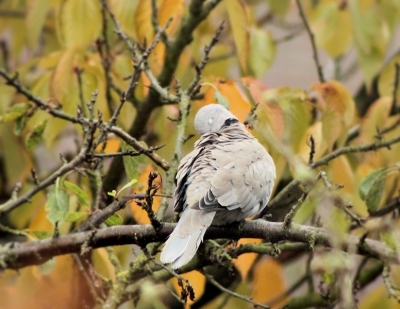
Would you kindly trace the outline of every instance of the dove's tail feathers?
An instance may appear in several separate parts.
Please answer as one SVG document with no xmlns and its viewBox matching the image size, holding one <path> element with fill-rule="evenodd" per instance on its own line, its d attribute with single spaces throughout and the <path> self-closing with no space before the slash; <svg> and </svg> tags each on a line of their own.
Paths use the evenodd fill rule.
<svg viewBox="0 0 400 309">
<path fill-rule="evenodd" d="M 188 263 L 195 255 L 203 239 L 205 232 L 212 222 L 215 215 L 215 211 L 207 211 L 187 208 L 183 213 L 176 227 L 167 240 L 161 254 L 160 259 L 163 264 L 171 264 L 171 268 L 176 269 Z"/>
</svg>

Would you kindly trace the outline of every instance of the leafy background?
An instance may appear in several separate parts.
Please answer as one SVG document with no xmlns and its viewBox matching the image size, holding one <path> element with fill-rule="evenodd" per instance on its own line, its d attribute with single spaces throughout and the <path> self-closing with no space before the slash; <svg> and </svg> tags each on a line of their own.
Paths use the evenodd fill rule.
<svg viewBox="0 0 400 309">
<path fill-rule="evenodd" d="M 94 109 L 101 112 L 103 120 L 108 121 L 116 108 L 133 72 L 132 56 L 122 34 L 132 43 L 147 47 L 153 40 L 157 29 L 174 17 L 161 40 L 152 51 L 148 60 L 148 72 L 142 71 L 137 85 L 118 116 L 117 125 L 147 146 L 166 145 L 155 152 L 170 163 L 177 150 L 175 141 L 181 132 L 173 118 L 179 118 L 180 106 L 173 102 L 151 102 L 153 77 L 173 94 L 178 94 L 177 86 L 186 90 L 196 76 L 195 64 L 200 63 L 205 45 L 211 41 L 223 20 L 225 27 L 202 73 L 203 84 L 198 98 L 192 101 L 185 134 L 194 133 L 193 116 L 200 107 L 224 96 L 228 101 L 232 112 L 242 121 L 246 119 L 252 106 L 258 103 L 253 133 L 271 153 L 277 167 L 275 195 L 295 178 L 311 189 L 293 219 L 295 223 L 320 225 L 330 233 L 335 250 L 293 255 L 275 253 L 275 257 L 253 253 L 243 254 L 232 260 L 234 272 L 231 289 L 260 303 L 281 306 L 288 301 L 289 308 L 300 308 L 304 299 L 320 296 L 314 306 L 322 306 L 330 302 L 345 307 L 356 303 L 361 308 L 398 308 L 397 300 L 388 297 L 386 277 L 371 277 L 367 291 L 343 284 L 349 279 L 344 273 L 355 276 L 376 260 L 341 254 L 339 249 L 346 234 L 364 235 L 381 241 L 393 250 L 398 251 L 398 224 L 396 216 L 372 216 L 399 198 L 399 143 L 374 151 L 342 155 L 313 169 L 307 167 L 310 162 L 310 135 L 315 139 L 314 163 L 341 147 L 376 144 L 394 140 L 400 136 L 397 73 L 399 36 L 400 4 L 398 0 L 312 1 L 242 1 L 238 0 L 202 1 L 55 0 L 2 0 L 0 4 L 0 67 L 6 72 L 19 72 L 19 83 L 48 105 L 42 110 L 0 78 L 0 207 L 36 186 L 30 169 L 35 168 L 38 179 L 44 179 L 58 169 L 63 160 L 69 161 L 76 156 L 83 142 L 84 131 L 81 126 L 51 115 L 48 110 L 59 110 L 75 116 L 79 105 L 87 118 L 91 111 L 86 104 L 98 90 Z M 167 176 L 161 167 L 145 156 L 125 156 L 118 168 L 117 159 L 103 158 L 99 167 L 84 165 L 64 175 L 32 197 L 29 203 L 22 204 L 1 217 L 1 241 L 5 248 L 13 241 L 36 241 L 53 236 L 56 222 L 61 236 L 70 233 L 94 214 L 97 206 L 104 207 L 111 198 L 106 192 L 123 189 L 119 195 L 146 192 L 149 173 L 157 171 L 163 176 L 154 181 L 168 194 Z M 130 264 L 139 261 L 141 250 L 128 245 L 94 249 L 85 262 L 76 254 L 59 256 L 41 265 L 22 268 L 17 272 L 7 269 L 0 275 L 0 292 L 3 308 L 60 308 L 106 306 L 121 284 Z M 171 299 L 170 289 L 180 293 L 177 278 L 166 284 L 144 281 L 137 305 L 142 308 L 177 306 Z M 131 201 L 128 206 L 107 219 L 105 225 L 150 224 L 148 213 Z M 209 301 L 203 307 L 252 307 L 247 301 L 217 293 L 213 300 L 208 290 Z M 96 152 L 109 154 L 132 149 L 120 138 L 109 134 L 106 146 L 99 145 Z M 194 288 L 199 305 L 207 287 L 205 277 L 199 271 L 184 274 Z M 315 39 L 323 74 L 318 75 L 309 34 L 299 14 L 300 3 Z M 329 190 L 321 183 L 310 185 L 320 171 L 325 171 L 330 182 L 343 186 L 340 190 Z M 192 14 L 190 10 L 212 3 L 216 5 L 205 16 Z M 391 281 L 398 283 L 398 266 L 390 265 Z M 153 206 L 155 211 L 168 200 L 155 196 Z M 195 137 L 183 145 L 183 153 L 191 151 Z M 238 244 L 261 243 L 259 239 L 241 239 Z M 183 24 L 194 24 L 190 32 L 182 33 Z M 120 34 L 109 13 L 113 13 L 120 26 Z M 124 290 L 124 300 L 136 298 Z M 169 209 L 163 219 L 168 220 L 174 216 Z M 96 194 L 102 186 L 104 190 L 101 200 Z M 365 220 L 361 227 L 352 228 L 361 219 Z M 320 301 L 328 290 L 334 294 Z M 122 298 L 114 301 L 115 308 L 123 302 Z M 130 302 L 122 305 L 127 308 L 134 305 Z M 154 19 L 154 2 L 158 10 Z"/>
</svg>

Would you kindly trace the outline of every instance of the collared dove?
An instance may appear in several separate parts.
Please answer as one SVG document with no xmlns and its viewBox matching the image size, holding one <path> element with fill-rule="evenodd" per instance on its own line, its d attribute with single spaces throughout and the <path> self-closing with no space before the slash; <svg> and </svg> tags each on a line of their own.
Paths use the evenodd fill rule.
<svg viewBox="0 0 400 309">
<path fill-rule="evenodd" d="M 187 264 L 194 256 L 202 241 L 206 230 L 211 225 L 224 225 L 241 221 L 258 213 L 266 207 L 271 194 L 276 174 L 274 162 L 263 146 L 251 135 L 232 113 L 220 105 L 216 104 L 210 104 L 201 108 L 195 116 L 195 129 L 202 136 L 195 144 L 194 150 L 187 155 L 181 160 L 176 177 L 177 181 L 177 187 L 175 191 L 175 203 L 174 207 L 176 211 L 184 211 L 176 227 L 166 242 L 160 257 L 161 262 L 167 264 L 171 263 L 171 267 L 175 269 Z"/>
</svg>

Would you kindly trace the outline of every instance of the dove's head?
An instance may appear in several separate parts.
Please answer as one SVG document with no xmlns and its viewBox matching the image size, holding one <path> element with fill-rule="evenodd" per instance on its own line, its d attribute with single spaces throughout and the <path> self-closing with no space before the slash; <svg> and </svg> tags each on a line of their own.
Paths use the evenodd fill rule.
<svg viewBox="0 0 400 309">
<path fill-rule="evenodd" d="M 226 125 L 226 120 L 234 120 L 239 121 L 234 115 L 221 105 L 217 104 L 210 104 L 201 108 L 197 113 L 195 117 L 194 123 L 196 131 L 201 135 L 210 132 L 218 132 L 222 126 Z"/>
</svg>

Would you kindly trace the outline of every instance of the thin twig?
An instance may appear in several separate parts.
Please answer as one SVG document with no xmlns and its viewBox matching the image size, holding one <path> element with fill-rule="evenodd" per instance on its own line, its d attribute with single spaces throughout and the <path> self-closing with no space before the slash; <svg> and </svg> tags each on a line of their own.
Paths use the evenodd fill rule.
<svg viewBox="0 0 400 309">
<path fill-rule="evenodd" d="M 396 137 L 392 139 L 387 141 L 382 141 L 362 146 L 353 146 L 343 147 L 338 149 L 323 157 L 317 161 L 313 163 L 313 164 L 309 166 L 314 169 L 321 166 L 329 164 L 327 163 L 341 155 L 353 153 L 372 151 L 374 151 L 381 148 L 387 148 L 394 144 L 400 142 L 400 137 Z"/>
<path fill-rule="evenodd" d="M 198 85 L 201 79 L 202 73 L 209 59 L 209 56 L 212 49 L 218 42 L 220 36 L 224 28 L 224 22 L 222 22 L 213 36 L 211 42 L 207 45 L 204 48 L 204 53 L 199 65 L 196 65 L 196 75 L 193 81 L 192 82 L 188 87 L 185 92 L 188 95 L 192 97 L 193 96 L 197 94 Z"/>
<path fill-rule="evenodd" d="M 393 90 L 392 99 L 391 113 L 392 115 L 396 113 L 397 98 L 397 94 L 399 87 L 400 66 L 400 64 L 396 62 L 395 65 L 395 74 Z"/>
<path fill-rule="evenodd" d="M 325 79 L 323 75 L 322 68 L 319 61 L 319 58 L 315 41 L 314 35 L 310 27 L 304 12 L 301 4 L 301 0 L 296 0 L 296 3 L 298 7 L 299 11 L 299 13 L 304 24 L 309 35 L 312 47 L 313 53 L 313 59 L 314 59 L 317 70 L 320 83 L 325 83 Z"/>
<path fill-rule="evenodd" d="M 202 272 L 206 277 L 208 281 L 222 291 L 227 293 L 235 297 L 243 300 L 252 304 L 257 307 L 266 308 L 264 309 L 269 309 L 270 307 L 268 306 L 252 300 L 251 298 L 237 293 L 230 290 L 224 287 L 219 283 L 210 275 L 205 272 Z"/>
</svg>

